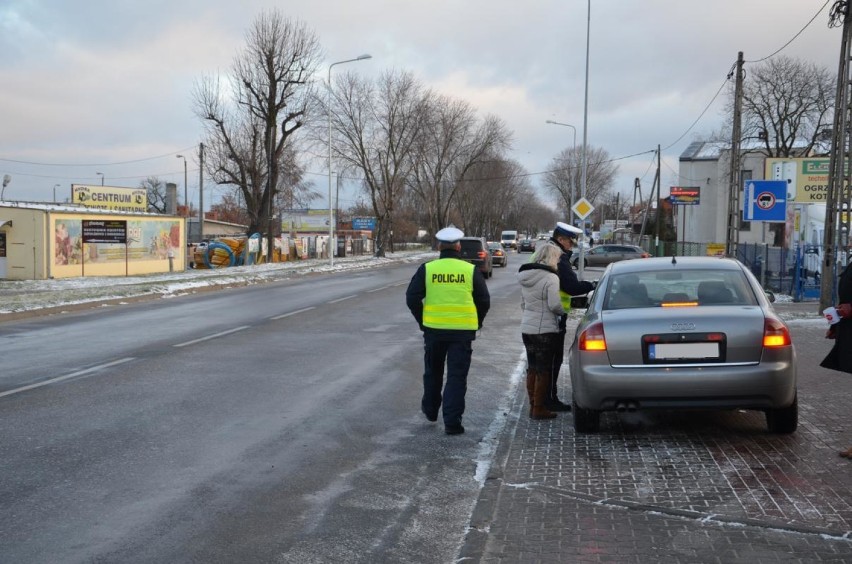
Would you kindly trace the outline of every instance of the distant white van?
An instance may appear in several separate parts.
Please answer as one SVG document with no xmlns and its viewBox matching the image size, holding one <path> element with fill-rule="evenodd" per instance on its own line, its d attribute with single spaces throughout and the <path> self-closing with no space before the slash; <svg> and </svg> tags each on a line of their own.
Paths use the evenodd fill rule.
<svg viewBox="0 0 852 564">
<path fill-rule="evenodd" d="M 518 242 L 518 230 L 505 230 L 501 232 L 501 243 L 504 248 L 511 248 L 517 250 Z"/>
</svg>

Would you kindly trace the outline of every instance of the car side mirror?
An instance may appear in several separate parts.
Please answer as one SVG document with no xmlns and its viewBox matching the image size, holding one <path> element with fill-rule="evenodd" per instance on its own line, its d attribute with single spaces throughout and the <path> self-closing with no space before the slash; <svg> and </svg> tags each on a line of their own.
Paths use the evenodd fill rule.
<svg viewBox="0 0 852 564">
<path fill-rule="evenodd" d="M 769 290 L 765 290 L 765 294 L 770 303 L 774 303 L 776 300 L 776 298 L 775 293 Z"/>
</svg>

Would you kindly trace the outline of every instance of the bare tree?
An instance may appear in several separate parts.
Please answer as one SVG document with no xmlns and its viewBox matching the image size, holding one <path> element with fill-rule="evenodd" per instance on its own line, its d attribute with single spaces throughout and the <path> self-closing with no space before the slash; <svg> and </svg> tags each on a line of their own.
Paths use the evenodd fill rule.
<svg viewBox="0 0 852 564">
<path fill-rule="evenodd" d="M 545 187 L 559 200 L 567 213 L 582 194 L 582 147 L 571 147 L 563 150 L 554 158 L 545 174 L 543 182 Z M 587 146 L 586 199 L 594 204 L 611 191 L 618 168 L 613 162 L 608 152 L 604 149 Z M 576 199 L 572 195 L 572 185 L 576 194 Z"/>
<path fill-rule="evenodd" d="M 377 220 L 375 239 L 377 256 L 384 256 L 388 243 L 392 247 L 395 210 L 404 192 L 406 179 L 412 168 L 412 149 L 421 129 L 424 102 L 427 96 L 424 88 L 410 73 L 390 71 L 385 73 L 374 82 L 349 73 L 340 75 L 333 91 L 332 105 L 329 112 L 333 140 L 332 144 L 333 158 L 344 168 L 355 171 L 362 176 L 364 189 L 369 196 L 373 214 Z"/>
<path fill-rule="evenodd" d="M 409 180 L 409 186 L 421 199 L 429 218 L 428 227 L 432 235 L 450 222 L 451 212 L 456 192 L 465 181 L 474 179 L 472 168 L 500 155 L 509 148 L 511 137 L 507 128 L 499 118 L 491 116 L 478 120 L 474 108 L 467 102 L 437 94 L 429 99 L 427 110 L 422 117 L 422 133 L 418 138 L 414 156 L 414 174 Z"/>
<path fill-rule="evenodd" d="M 762 153 L 769 157 L 809 156 L 814 149 L 819 150 L 825 139 L 825 131 L 832 125 L 834 102 L 836 91 L 836 76 L 828 69 L 815 64 L 783 56 L 779 56 L 749 67 L 743 86 L 742 119 L 743 138 L 758 140 Z M 733 90 L 731 90 L 728 107 L 729 116 L 733 109 Z"/>
<path fill-rule="evenodd" d="M 461 181 L 455 195 L 456 208 L 462 227 L 466 234 L 486 237 L 490 240 L 497 240 L 501 230 L 508 227 L 524 229 L 531 225 L 538 226 L 543 220 L 541 211 L 547 208 L 540 202 L 528 180 L 524 169 L 519 163 L 501 158 L 488 159 L 471 167 L 469 172 L 470 180 Z M 545 225 L 549 224 L 555 215 L 550 211 L 546 216 Z M 515 217 L 509 216 L 514 212 Z"/>
<path fill-rule="evenodd" d="M 204 77 L 196 85 L 194 93 L 196 114 L 205 124 L 207 152 L 206 169 L 216 183 L 235 186 L 241 194 L 249 219 L 249 232 L 265 231 L 272 238 L 273 200 L 281 185 L 282 171 L 294 157 L 291 137 L 310 117 L 313 99 L 313 78 L 322 54 L 317 36 L 302 23 L 284 18 L 279 11 L 264 12 L 256 18 L 247 34 L 245 49 L 235 57 L 229 78 Z"/>
<path fill-rule="evenodd" d="M 167 203 L 166 182 L 162 181 L 156 176 L 151 176 L 140 182 L 139 188 L 146 190 L 147 195 L 148 207 L 147 211 L 150 212 L 163 214 L 167 214 Z"/>
</svg>

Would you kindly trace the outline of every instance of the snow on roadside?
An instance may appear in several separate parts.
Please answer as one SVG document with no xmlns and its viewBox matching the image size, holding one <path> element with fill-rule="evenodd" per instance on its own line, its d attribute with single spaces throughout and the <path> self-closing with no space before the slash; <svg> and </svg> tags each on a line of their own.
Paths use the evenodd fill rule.
<svg viewBox="0 0 852 564">
<path fill-rule="evenodd" d="M 369 269 L 396 263 L 418 263 L 437 257 L 437 252 L 407 251 L 406 252 L 388 253 L 386 257 L 360 256 L 336 258 L 332 267 L 327 259 L 313 259 L 217 269 L 203 269 L 180 272 L 124 277 L 90 277 L 26 281 L 0 280 L 0 315 L 84 303 L 152 295 L 160 295 L 165 298 L 181 295 L 203 287 L 254 284 L 308 274 Z"/>
</svg>

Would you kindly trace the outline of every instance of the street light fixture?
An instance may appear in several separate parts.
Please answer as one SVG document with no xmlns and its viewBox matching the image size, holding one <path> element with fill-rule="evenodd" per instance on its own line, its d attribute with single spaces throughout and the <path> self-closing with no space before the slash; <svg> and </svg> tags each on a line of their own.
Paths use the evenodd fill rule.
<svg viewBox="0 0 852 564">
<path fill-rule="evenodd" d="M 184 204 L 185 208 L 183 216 L 187 217 L 189 213 L 188 193 L 187 188 L 187 162 L 185 156 L 179 154 L 175 156 L 178 158 L 183 159 L 184 167 Z"/>
<path fill-rule="evenodd" d="M 56 188 L 62 186 L 58 183 L 53 186 L 53 202 L 56 203 L 57 203 L 56 194 Z"/>
<path fill-rule="evenodd" d="M 546 120 L 546 124 L 551 124 L 569 127 L 573 130 L 573 145 L 570 178 L 570 204 L 568 212 L 570 217 L 573 212 L 571 209 L 576 201 L 576 188 L 574 179 L 573 162 L 574 156 L 576 153 L 576 130 L 575 126 L 565 123 L 550 120 Z"/>
<path fill-rule="evenodd" d="M 327 94 L 327 103 L 328 139 L 328 190 L 329 212 L 329 241 L 328 245 L 330 264 L 333 268 L 334 260 L 333 262 L 334 253 L 336 249 L 333 245 L 335 222 L 333 215 L 332 192 L 332 167 L 331 163 L 332 155 L 331 126 L 331 96 L 332 92 L 331 75 L 331 69 L 336 65 L 364 60 L 373 58 L 368 54 L 363 54 L 353 59 L 349 59 L 335 62 L 329 65 L 328 71 Z"/>
<path fill-rule="evenodd" d="M 2 189 L 0 189 L 0 201 L 4 200 L 4 196 L 5 188 L 11 181 L 11 177 L 8 173 L 3 176 L 2 185 Z"/>
<path fill-rule="evenodd" d="M 104 186 L 104 173 L 100 172 L 96 172 L 96 175 L 99 175 L 101 178 L 101 186 Z"/>
</svg>

